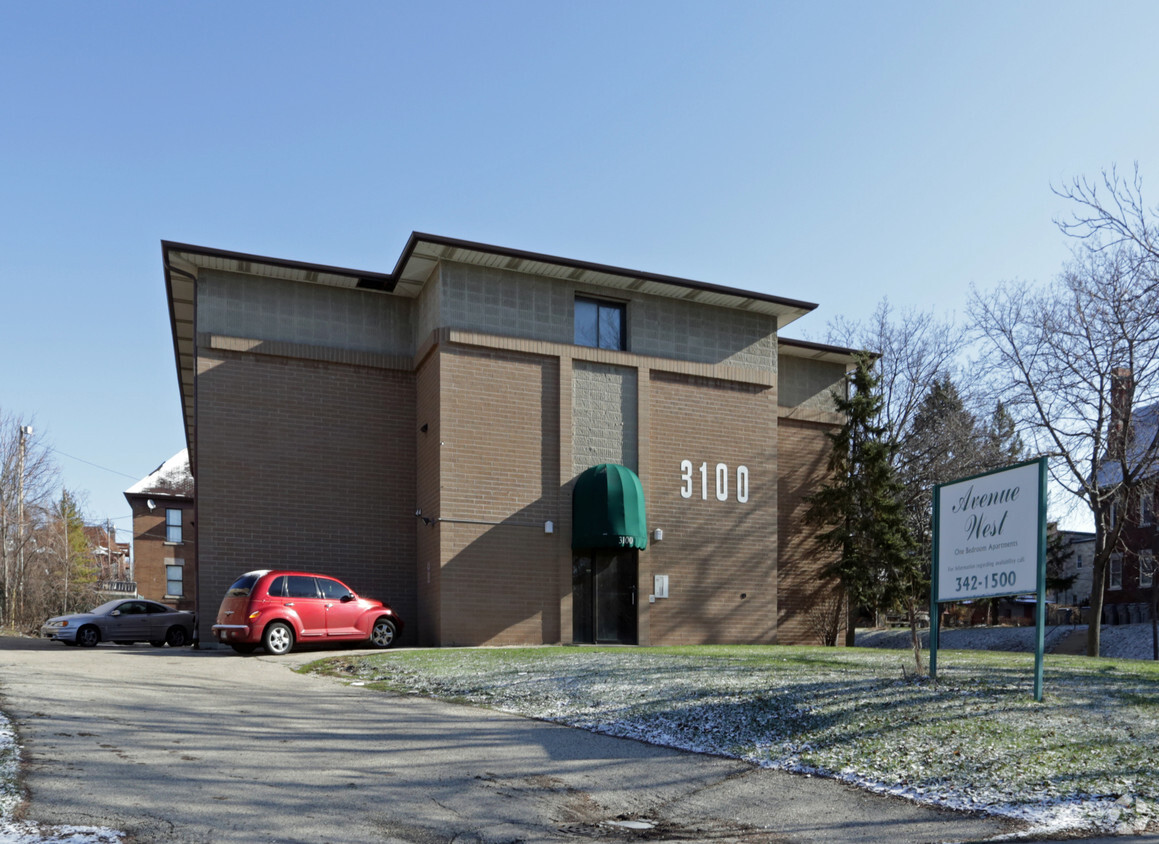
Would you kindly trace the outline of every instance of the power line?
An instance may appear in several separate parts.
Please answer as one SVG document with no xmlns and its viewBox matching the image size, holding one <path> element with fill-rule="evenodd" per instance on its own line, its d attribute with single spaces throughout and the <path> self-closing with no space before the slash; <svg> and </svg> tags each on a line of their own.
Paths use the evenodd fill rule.
<svg viewBox="0 0 1159 844">
<path fill-rule="evenodd" d="M 94 463 L 90 461 L 65 453 L 53 447 L 48 447 L 50 452 L 81 462 L 99 469 L 113 473 L 128 478 L 135 480 L 139 480 L 138 476 L 132 475 Z"/>
</svg>

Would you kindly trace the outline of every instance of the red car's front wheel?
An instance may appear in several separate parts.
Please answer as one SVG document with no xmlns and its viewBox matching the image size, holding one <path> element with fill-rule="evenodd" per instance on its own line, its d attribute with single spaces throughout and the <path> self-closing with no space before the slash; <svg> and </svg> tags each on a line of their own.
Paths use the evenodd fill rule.
<svg viewBox="0 0 1159 844">
<path fill-rule="evenodd" d="M 391 647 L 395 640 L 396 636 L 396 628 L 394 624 L 391 620 L 384 618 L 380 618 L 375 623 L 372 629 L 369 641 L 375 647 L 385 649 Z"/>
</svg>

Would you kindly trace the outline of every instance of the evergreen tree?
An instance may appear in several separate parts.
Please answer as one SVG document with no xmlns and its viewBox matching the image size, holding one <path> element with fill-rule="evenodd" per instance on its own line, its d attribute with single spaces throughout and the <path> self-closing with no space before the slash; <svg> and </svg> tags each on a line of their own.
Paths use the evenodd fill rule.
<svg viewBox="0 0 1159 844">
<path fill-rule="evenodd" d="M 1020 462 L 1025 456 L 1025 449 L 1021 437 L 1017 432 L 1015 420 L 1000 400 L 996 405 L 989 426 L 985 432 L 984 451 L 984 459 L 988 468 L 999 468 Z"/>
<path fill-rule="evenodd" d="M 1051 523 L 1048 528 L 1046 551 L 1046 576 L 1045 585 L 1048 592 L 1063 593 L 1070 589 L 1077 579 L 1077 573 L 1070 576 L 1064 576 L 1065 566 L 1070 557 L 1070 550 L 1066 544 L 1063 532 L 1058 529 L 1056 524 Z"/>
<path fill-rule="evenodd" d="M 59 585 L 62 611 L 67 613 L 88 609 L 95 596 L 95 588 L 98 572 L 84 532 L 84 518 L 75 496 L 64 488 L 59 502 L 56 515 L 59 524 L 60 540 L 64 553 Z"/>
<path fill-rule="evenodd" d="M 1001 403 L 996 406 L 988 425 L 982 425 L 967 407 L 956 386 L 948 376 L 934 381 L 916 411 L 910 430 L 899 444 L 898 462 L 906 493 L 904 498 L 909 526 L 920 554 L 919 576 L 913 582 L 912 601 L 928 600 L 933 536 L 932 509 L 934 488 L 938 485 L 1012 464 L 1022 459 L 1023 446 L 1012 418 Z M 997 599 L 983 600 L 989 617 L 997 613 Z"/>
<path fill-rule="evenodd" d="M 932 504 L 933 488 L 938 484 L 981 472 L 988 468 L 981 447 L 981 437 L 975 416 L 967 410 L 958 390 L 949 377 L 943 377 L 934 381 L 916 411 L 911 429 L 899 445 L 899 473 L 905 485 L 905 502 L 910 528 L 924 556 L 928 557 L 932 541 Z"/>
<path fill-rule="evenodd" d="M 825 529 L 818 537 L 828 547 L 838 552 L 838 558 L 823 571 L 824 576 L 838 578 L 849 602 L 849 620 L 846 631 L 846 645 L 854 645 L 856 612 L 860 606 L 876 609 L 892 604 L 905 592 L 914 572 L 915 559 L 901 499 L 902 489 L 893 469 L 888 428 L 880 422 L 883 402 L 871 355 L 859 354 L 848 380 L 848 396 L 833 395 L 836 407 L 847 421 L 837 432 L 830 434 L 832 446 L 829 462 L 830 480 L 810 498 L 807 522 Z"/>
</svg>

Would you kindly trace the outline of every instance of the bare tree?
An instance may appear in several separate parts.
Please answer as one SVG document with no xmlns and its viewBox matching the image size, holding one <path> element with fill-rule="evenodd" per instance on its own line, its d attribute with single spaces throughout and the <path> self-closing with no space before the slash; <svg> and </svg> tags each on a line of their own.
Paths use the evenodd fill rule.
<svg viewBox="0 0 1159 844">
<path fill-rule="evenodd" d="M 28 419 L 0 412 L 0 575 L 3 579 L 2 589 L 3 605 L 0 609 L 0 623 L 12 624 L 25 597 L 30 555 L 35 549 L 33 540 L 37 519 L 47 510 L 51 494 L 56 485 L 57 469 L 50 457 L 51 451 L 33 432 Z"/>
<path fill-rule="evenodd" d="M 847 615 L 846 606 L 846 592 L 837 585 L 833 585 L 831 588 L 820 591 L 807 611 L 806 621 L 809 629 L 816 637 L 819 644 L 828 647 L 836 646 Z"/>
<path fill-rule="evenodd" d="M 884 400 L 883 419 L 895 444 L 906 435 L 929 388 L 937 380 L 955 375 L 959 358 L 966 344 L 965 331 L 951 320 L 938 318 L 930 311 L 907 309 L 896 312 L 887 299 L 883 298 L 871 316 L 863 322 L 840 317 L 830 322 L 828 328 L 828 342 L 869 351 L 879 356 L 875 366 Z"/>
<path fill-rule="evenodd" d="M 1147 431 L 1133 424 L 1133 409 L 1159 400 L 1159 312 L 1153 301 L 1155 260 L 1145 258 L 1150 229 L 1111 215 L 1123 208 L 1143 208 L 1142 202 L 1122 204 L 1122 184 L 1112 180 L 1119 201 L 1104 209 L 1105 220 L 1098 220 L 1099 194 L 1081 181 L 1069 197 L 1079 203 L 1082 216 L 1061 226 L 1066 232 L 1088 236 L 1074 260 L 1050 286 L 1007 283 L 986 294 L 973 290 L 970 308 L 972 321 L 986 348 L 983 375 L 1025 435 L 1029 451 L 1050 456 L 1051 479 L 1084 501 L 1096 519 L 1096 550 L 1093 568 L 1088 654 L 1098 655 L 1105 572 L 1124 523 L 1111 517 L 1111 502 L 1127 502 L 1153 473 L 1159 445 L 1154 424 Z M 1116 230 L 1135 232 L 1106 243 L 1095 238 Z"/>
<path fill-rule="evenodd" d="M 47 617 L 86 609 L 100 602 L 97 589 L 99 568 L 85 531 L 84 520 L 76 494 L 66 489 L 47 511 L 37 511 L 32 518 L 32 534 L 26 558 L 30 561 L 25 567 L 25 575 L 22 585 L 23 599 L 13 622 L 14 627 L 34 632 Z"/>
<path fill-rule="evenodd" d="M 1153 269 L 1145 269 L 1159 260 L 1159 229 L 1155 228 L 1159 220 L 1159 208 L 1148 208 L 1143 199 L 1142 180 L 1136 161 L 1131 179 L 1121 178 L 1116 167 L 1101 171 L 1098 181 L 1078 176 L 1062 188 L 1052 188 L 1055 194 L 1072 202 L 1076 208 L 1069 218 L 1056 219 L 1056 223 L 1065 234 L 1081 241 L 1087 250 L 1117 249 L 1134 259 L 1134 269 L 1153 274 Z"/>
</svg>

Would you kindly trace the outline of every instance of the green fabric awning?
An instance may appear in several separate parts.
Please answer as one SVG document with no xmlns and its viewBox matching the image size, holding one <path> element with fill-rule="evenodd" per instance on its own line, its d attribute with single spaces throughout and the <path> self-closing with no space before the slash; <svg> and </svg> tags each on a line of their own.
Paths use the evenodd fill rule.
<svg viewBox="0 0 1159 844">
<path fill-rule="evenodd" d="M 616 464 L 600 464 L 586 470 L 577 478 L 573 494 L 573 512 L 572 549 L 646 549 L 648 541 L 643 490 L 638 476 L 629 468 Z"/>
</svg>

